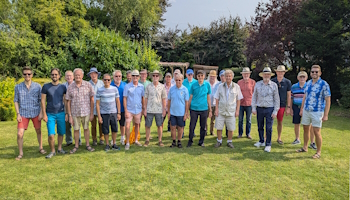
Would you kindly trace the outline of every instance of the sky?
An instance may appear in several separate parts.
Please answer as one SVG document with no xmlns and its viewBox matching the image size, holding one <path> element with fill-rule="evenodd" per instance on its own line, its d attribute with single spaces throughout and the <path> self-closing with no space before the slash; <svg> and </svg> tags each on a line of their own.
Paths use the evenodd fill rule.
<svg viewBox="0 0 350 200">
<path fill-rule="evenodd" d="M 208 27 L 211 21 L 217 20 L 221 17 L 229 17 L 230 15 L 234 17 L 239 16 L 244 24 L 245 21 L 250 21 L 251 17 L 255 15 L 255 9 L 259 2 L 266 2 L 269 0 L 170 0 L 171 6 L 167 8 L 167 11 L 164 15 L 165 21 L 162 23 L 165 25 L 165 29 L 175 29 L 176 25 L 181 30 L 188 28 L 188 24 L 192 25 Z"/>
</svg>

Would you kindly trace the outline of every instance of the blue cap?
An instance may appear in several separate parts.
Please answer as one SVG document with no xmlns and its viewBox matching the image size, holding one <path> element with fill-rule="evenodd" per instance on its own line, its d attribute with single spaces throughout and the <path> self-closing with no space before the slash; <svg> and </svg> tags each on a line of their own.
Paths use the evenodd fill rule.
<svg viewBox="0 0 350 200">
<path fill-rule="evenodd" d="M 192 69 L 187 69 L 186 74 L 194 74 L 194 73 Z"/>
<path fill-rule="evenodd" d="M 219 76 L 220 76 L 224 75 L 225 71 L 226 70 L 221 70 L 219 74 Z"/>
</svg>

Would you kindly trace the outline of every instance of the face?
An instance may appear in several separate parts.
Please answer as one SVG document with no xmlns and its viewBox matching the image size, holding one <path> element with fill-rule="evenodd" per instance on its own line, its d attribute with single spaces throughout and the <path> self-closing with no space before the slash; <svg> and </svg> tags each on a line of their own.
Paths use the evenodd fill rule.
<svg viewBox="0 0 350 200">
<path fill-rule="evenodd" d="M 159 74 L 153 74 L 152 77 L 154 83 L 158 82 L 159 80 Z"/>
<path fill-rule="evenodd" d="M 53 82 L 58 82 L 60 77 L 60 76 L 57 70 L 53 70 L 51 73 L 51 78 Z"/>
<path fill-rule="evenodd" d="M 193 74 L 186 74 L 187 79 L 191 81 L 193 77 Z"/>
<path fill-rule="evenodd" d="M 67 74 L 66 72 L 65 79 L 68 83 L 71 83 L 73 80 L 73 73 L 72 72 L 68 72 Z"/>
<path fill-rule="evenodd" d="M 228 82 L 228 84 L 232 82 L 233 76 L 231 73 L 225 73 L 225 79 L 227 84 Z"/>
<path fill-rule="evenodd" d="M 276 71 L 277 76 L 279 77 L 283 77 L 285 74 L 285 72 L 283 71 Z"/>
<path fill-rule="evenodd" d="M 242 73 L 243 78 L 244 80 L 248 80 L 250 76 L 250 73 Z"/>
<path fill-rule="evenodd" d="M 311 78 L 314 79 L 318 79 L 321 75 L 321 71 L 317 68 L 312 68 L 310 72 Z"/>
<path fill-rule="evenodd" d="M 209 78 L 211 83 L 214 83 L 216 78 L 216 76 L 210 76 Z"/>
<path fill-rule="evenodd" d="M 74 79 L 76 83 L 80 83 L 81 82 L 83 78 L 83 74 L 81 70 L 76 70 L 78 71 L 75 71 L 74 75 Z"/>
<path fill-rule="evenodd" d="M 202 74 L 197 74 L 198 83 L 199 81 L 201 84 L 204 80 L 204 75 Z"/>
<path fill-rule="evenodd" d="M 105 87 L 109 87 L 111 82 L 111 77 L 109 75 L 105 75 L 103 78 L 103 82 Z"/>
<path fill-rule="evenodd" d="M 176 78 L 175 77 L 176 85 L 179 89 L 182 85 L 182 81 L 183 82 L 182 78 L 178 78 L 180 77 Z"/>
<path fill-rule="evenodd" d="M 220 77 L 221 82 L 226 82 L 225 74 L 222 74 Z"/>
<path fill-rule="evenodd" d="M 94 72 L 92 73 L 90 73 L 91 80 L 95 82 L 97 81 L 98 77 L 98 73 Z"/>
<path fill-rule="evenodd" d="M 127 76 L 127 81 L 130 82 L 132 81 L 132 77 L 131 73 L 128 73 Z"/>
<path fill-rule="evenodd" d="M 166 83 L 171 83 L 171 81 L 172 77 L 170 76 L 166 76 L 165 79 Z"/>
<path fill-rule="evenodd" d="M 135 85 L 139 80 L 139 76 L 137 75 L 132 75 L 132 80 Z"/>
<path fill-rule="evenodd" d="M 122 78 L 122 74 L 120 72 L 116 72 L 113 78 L 115 83 L 119 83 L 118 84 L 121 82 Z"/>
<path fill-rule="evenodd" d="M 24 70 L 23 72 L 23 76 L 25 80 L 26 81 L 30 81 L 33 76 L 33 75 L 31 70 Z"/>
<path fill-rule="evenodd" d="M 307 79 L 307 77 L 305 76 L 298 76 L 297 78 L 300 84 L 301 83 L 305 83 Z"/>
<path fill-rule="evenodd" d="M 142 81 L 146 80 L 147 76 L 147 73 L 140 73 L 141 77 L 141 80 L 144 80 Z"/>
<path fill-rule="evenodd" d="M 271 74 L 269 73 L 264 73 L 263 76 L 263 80 L 265 81 L 269 81 L 271 77 Z"/>
</svg>

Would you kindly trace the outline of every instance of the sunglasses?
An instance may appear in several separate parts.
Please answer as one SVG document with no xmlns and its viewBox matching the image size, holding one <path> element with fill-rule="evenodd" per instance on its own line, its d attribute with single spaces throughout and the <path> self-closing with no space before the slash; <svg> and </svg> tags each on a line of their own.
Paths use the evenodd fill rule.
<svg viewBox="0 0 350 200">
<path fill-rule="evenodd" d="M 193 76 L 193 74 L 186 74 L 189 76 Z"/>
<path fill-rule="evenodd" d="M 176 80 L 176 82 L 179 82 L 183 80 L 181 80 Z"/>
<path fill-rule="evenodd" d="M 114 76 L 117 77 L 123 77 L 119 75 L 120 76 Z"/>
<path fill-rule="evenodd" d="M 307 78 L 304 76 L 298 76 L 301 78 Z"/>
<path fill-rule="evenodd" d="M 58 74 L 51 74 L 51 76 L 58 76 Z"/>
<path fill-rule="evenodd" d="M 153 75 L 153 77 L 159 77 L 159 75 Z"/>
<path fill-rule="evenodd" d="M 111 79 L 104 79 L 104 81 L 111 81 Z"/>
<path fill-rule="evenodd" d="M 23 73 L 23 76 L 30 76 L 32 74 L 30 73 Z"/>
<path fill-rule="evenodd" d="M 138 77 L 138 75 L 132 75 L 132 77 Z"/>
<path fill-rule="evenodd" d="M 311 73 L 315 73 L 318 74 L 318 71 L 311 71 Z"/>
</svg>

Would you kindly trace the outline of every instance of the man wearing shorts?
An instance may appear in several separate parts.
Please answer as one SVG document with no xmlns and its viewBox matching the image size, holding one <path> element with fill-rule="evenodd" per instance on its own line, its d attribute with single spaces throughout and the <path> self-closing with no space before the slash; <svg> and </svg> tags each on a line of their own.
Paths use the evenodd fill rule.
<svg viewBox="0 0 350 200">
<path fill-rule="evenodd" d="M 284 75 L 288 70 L 285 69 L 285 66 L 281 65 L 277 67 L 276 72 L 277 76 L 270 80 L 277 83 L 280 100 L 280 109 L 278 110 L 277 117 L 277 123 L 278 121 L 277 127 L 278 137 L 277 142 L 282 145 L 284 143 L 281 139 L 282 128 L 283 124 L 283 119 L 284 113 L 286 110 L 286 115 L 290 114 L 291 98 L 291 85 L 292 85 L 290 80 L 284 77 Z"/>
<path fill-rule="evenodd" d="M 51 71 L 51 76 L 52 82 L 44 85 L 41 92 L 41 104 L 43 116 L 43 120 L 47 123 L 48 135 L 48 141 L 51 151 L 45 158 L 51 158 L 56 155 L 55 148 L 55 125 L 57 122 L 58 146 L 58 154 L 65 154 L 66 152 L 62 149 L 63 137 L 66 133 L 65 126 L 65 119 L 64 104 L 65 100 L 66 88 L 64 85 L 59 83 L 60 75 L 60 70 L 57 68 L 53 68 Z"/>
<path fill-rule="evenodd" d="M 96 99 L 96 107 L 99 123 L 102 124 L 102 130 L 106 144 L 105 151 L 110 151 L 109 138 L 109 129 L 111 126 L 112 134 L 112 142 L 113 140 L 112 149 L 115 150 L 119 150 L 119 148 L 116 144 L 116 140 L 117 134 L 118 129 L 117 120 L 120 120 L 121 116 L 121 112 L 118 88 L 114 87 L 110 85 L 111 80 L 111 76 L 108 74 L 104 74 L 103 78 L 104 86 L 97 90 Z"/>
<path fill-rule="evenodd" d="M 225 70 L 225 77 L 226 83 L 220 84 L 216 92 L 214 97 L 216 102 L 215 104 L 216 108 L 215 109 L 215 113 L 216 119 L 215 126 L 217 130 L 217 144 L 215 145 L 216 149 L 222 145 L 222 131 L 225 123 L 226 124 L 228 131 L 227 147 L 234 148 L 232 142 L 233 132 L 236 126 L 236 119 L 239 115 L 240 104 L 240 100 L 243 99 L 243 96 L 240 89 L 240 86 L 232 81 L 234 76 L 233 70 Z"/>
<path fill-rule="evenodd" d="M 130 125 L 132 121 L 134 121 L 135 129 L 135 145 L 142 146 L 142 145 L 137 139 L 139 132 L 141 118 L 141 114 L 144 109 L 144 86 L 140 83 L 139 82 L 139 77 L 140 75 L 138 70 L 133 70 L 132 73 L 132 82 L 126 85 L 123 92 L 123 101 L 125 113 L 126 123 L 125 127 L 126 137 L 126 141 L 125 150 L 129 150 L 130 146 L 129 140 L 130 138 Z"/>
<path fill-rule="evenodd" d="M 78 150 L 79 146 L 79 131 L 82 124 L 84 131 L 84 135 L 86 143 L 86 149 L 91 152 L 95 150 L 89 145 L 89 138 L 90 134 L 89 129 L 89 122 L 93 120 L 94 116 L 93 109 L 94 111 L 94 91 L 92 85 L 88 82 L 83 80 L 84 72 L 81 68 L 76 68 L 73 72 L 75 81 L 68 88 L 66 96 L 69 120 L 69 122 L 73 125 L 74 131 L 75 147 L 69 152 L 72 154 Z"/>
<path fill-rule="evenodd" d="M 15 93 L 14 100 L 15 108 L 17 115 L 17 120 L 18 124 L 17 129 L 18 129 L 17 134 L 17 141 L 19 149 L 19 154 L 16 158 L 16 160 L 22 159 L 23 155 L 23 138 L 24 130 L 27 130 L 29 122 L 29 120 L 32 120 L 35 129 L 37 134 L 37 138 L 39 145 L 39 152 L 42 154 L 46 154 L 46 150 L 43 150 L 42 143 L 41 124 L 42 114 L 40 105 L 41 97 L 41 85 L 31 80 L 33 76 L 33 72 L 30 67 L 23 67 L 22 72 L 24 78 L 24 82 L 20 83 L 15 86 Z"/>
<path fill-rule="evenodd" d="M 317 151 L 312 158 L 319 159 L 321 155 L 322 139 L 321 132 L 322 122 L 328 120 L 328 116 L 331 102 L 331 95 L 330 88 L 327 82 L 321 79 L 320 77 L 322 73 L 320 65 L 313 65 L 311 69 L 311 75 L 310 73 L 312 79 L 307 82 L 305 88 L 305 93 L 300 110 L 300 116 L 302 116 L 301 124 L 303 124 L 304 132 L 304 143 L 303 148 L 298 150 L 297 152 L 307 152 L 307 147 L 309 138 L 310 130 L 311 125 L 316 139 Z"/>
<path fill-rule="evenodd" d="M 121 136 L 120 142 L 123 146 L 125 143 L 125 114 L 123 100 L 123 93 L 126 83 L 122 81 L 122 72 L 119 70 L 115 70 L 113 74 L 113 80 L 110 85 L 118 88 L 120 105 L 120 110 L 117 111 L 120 111 L 121 117 L 119 121 Z M 114 144 L 113 142 L 112 146 Z"/>
<path fill-rule="evenodd" d="M 187 119 L 189 107 L 188 101 L 189 99 L 189 95 L 188 91 L 186 87 L 182 85 L 183 79 L 184 78 L 182 74 L 178 74 L 175 78 L 176 85 L 175 86 L 170 88 L 170 90 L 168 94 L 168 105 L 167 103 L 168 111 L 168 119 L 170 119 L 171 123 L 171 134 L 173 141 L 171 146 L 169 147 L 175 147 L 182 148 L 182 146 L 181 141 L 184 129 L 185 124 L 185 120 Z M 177 146 L 176 144 L 176 128 L 178 132 L 177 139 L 178 137 Z"/>
<path fill-rule="evenodd" d="M 146 109 L 144 111 L 145 121 L 146 137 L 146 141 L 144 145 L 146 148 L 149 144 L 150 134 L 153 118 L 155 118 L 156 123 L 157 127 L 158 137 L 158 144 L 161 148 L 162 147 L 164 146 L 162 142 L 163 123 L 166 113 L 166 102 L 167 96 L 165 88 L 163 84 L 159 83 L 159 80 L 162 79 L 162 75 L 158 70 L 154 70 L 150 75 L 152 78 L 153 82 L 146 87 L 145 92 L 144 99 L 145 97 L 145 105 Z"/>
</svg>

